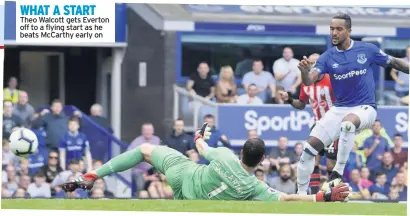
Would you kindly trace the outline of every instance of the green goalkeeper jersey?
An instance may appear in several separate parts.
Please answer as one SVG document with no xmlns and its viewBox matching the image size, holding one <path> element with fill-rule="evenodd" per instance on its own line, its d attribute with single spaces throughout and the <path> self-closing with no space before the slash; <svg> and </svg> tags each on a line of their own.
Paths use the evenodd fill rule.
<svg viewBox="0 0 410 216">
<path fill-rule="evenodd" d="M 224 147 L 218 148 L 213 148 L 209 147 L 203 156 L 210 161 L 210 165 L 199 165 L 190 167 L 185 171 L 182 187 L 182 193 L 185 199 L 192 200 L 252 200 L 275 201 L 279 201 L 280 197 L 280 192 L 269 187 L 266 183 L 259 180 L 253 175 L 248 173 L 242 166 L 240 161 L 236 155 L 229 149 Z"/>
</svg>

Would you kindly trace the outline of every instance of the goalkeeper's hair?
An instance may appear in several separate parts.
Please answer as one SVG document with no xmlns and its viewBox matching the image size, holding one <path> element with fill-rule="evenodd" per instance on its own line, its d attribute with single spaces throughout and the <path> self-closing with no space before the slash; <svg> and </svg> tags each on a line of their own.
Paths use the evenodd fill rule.
<svg viewBox="0 0 410 216">
<path fill-rule="evenodd" d="M 250 167 L 256 167 L 261 161 L 265 153 L 266 148 L 265 145 L 264 141 L 258 138 L 254 138 L 252 139 L 248 139 L 245 143 L 242 150 L 242 162 L 246 165 Z"/>
</svg>

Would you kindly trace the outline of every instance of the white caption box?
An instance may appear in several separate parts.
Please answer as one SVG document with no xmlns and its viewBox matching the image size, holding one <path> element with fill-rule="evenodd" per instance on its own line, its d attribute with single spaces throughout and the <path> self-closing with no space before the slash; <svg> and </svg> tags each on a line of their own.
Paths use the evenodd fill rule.
<svg viewBox="0 0 410 216">
<path fill-rule="evenodd" d="M 16 41 L 26 43 L 111 43 L 115 42 L 115 2 L 107 1 L 49 1 L 51 0 L 42 1 L 20 0 L 16 2 Z"/>
</svg>

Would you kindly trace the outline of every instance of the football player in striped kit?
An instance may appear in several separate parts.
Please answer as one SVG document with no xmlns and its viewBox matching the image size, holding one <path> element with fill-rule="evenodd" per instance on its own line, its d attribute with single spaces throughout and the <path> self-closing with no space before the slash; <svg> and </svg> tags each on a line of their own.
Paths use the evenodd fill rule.
<svg viewBox="0 0 410 216">
<path fill-rule="evenodd" d="M 335 100 L 329 75 L 325 74 L 317 80 L 313 85 L 307 86 L 302 83 L 300 90 L 299 99 L 291 98 L 292 94 L 288 92 L 280 92 L 281 98 L 295 108 L 301 110 L 305 109 L 306 104 L 309 103 L 312 109 L 315 116 L 315 122 L 322 118 L 327 111 L 332 107 Z M 320 189 L 320 173 L 319 164 L 322 156 L 326 155 L 326 165 L 328 174 L 330 175 L 335 165 L 337 156 L 337 149 L 338 139 L 331 145 L 322 151 L 316 156 L 315 163 L 315 167 L 313 172 L 310 178 L 310 182 L 309 184 L 312 194 L 316 194 Z M 320 55 L 316 53 L 309 55 L 309 61 L 314 62 L 318 59 Z M 315 126 L 314 124 L 311 129 Z"/>
</svg>

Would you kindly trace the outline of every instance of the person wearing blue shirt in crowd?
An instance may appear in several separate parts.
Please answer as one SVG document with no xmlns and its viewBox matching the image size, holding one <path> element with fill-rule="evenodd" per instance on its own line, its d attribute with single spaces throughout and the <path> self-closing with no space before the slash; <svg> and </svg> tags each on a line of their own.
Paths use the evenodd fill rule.
<svg viewBox="0 0 410 216">
<path fill-rule="evenodd" d="M 218 147 L 218 143 L 220 142 L 226 147 L 230 148 L 232 146 L 231 145 L 227 137 L 220 131 L 215 127 L 215 119 L 213 115 L 209 114 L 204 117 L 204 122 L 208 123 L 208 125 L 211 129 L 211 135 L 207 142 L 209 146 L 210 147 L 214 148 Z M 202 164 L 209 164 L 209 161 L 202 157 L 200 157 L 200 159 L 199 163 Z"/>
<path fill-rule="evenodd" d="M 373 133 L 373 135 L 365 140 L 362 148 L 364 149 L 364 154 L 366 158 L 367 156 L 366 166 L 371 170 L 375 168 L 380 166 L 382 164 L 381 160 L 384 153 L 389 151 L 390 149 L 388 142 L 388 140 L 382 136 L 381 137 L 380 131 L 382 127 L 380 121 L 376 120 L 373 125 L 372 127 Z"/>
<path fill-rule="evenodd" d="M 86 135 L 78 131 L 79 129 L 79 119 L 75 117 L 69 118 L 68 126 L 69 130 L 64 134 L 61 140 L 59 150 L 60 148 L 60 163 L 63 170 L 65 170 L 68 163 L 73 159 L 81 160 L 85 154 L 88 171 L 92 170 L 92 159 L 91 155 L 88 141 Z"/>
<path fill-rule="evenodd" d="M 355 41 L 351 39 L 352 26 L 352 21 L 349 15 L 340 13 L 332 18 L 329 28 L 330 35 L 333 46 L 323 53 L 316 62 L 311 62 L 305 55 L 297 67 L 301 70 L 303 84 L 309 86 L 313 84 L 325 74 L 329 74 L 336 99 L 334 105 L 326 114 L 315 126 L 312 130 L 308 139 L 301 157 L 297 172 L 298 194 L 306 194 L 309 184 L 310 177 L 314 169 L 315 159 L 316 155 L 338 138 L 339 140 L 338 151 L 336 164 L 327 182 L 323 185 L 322 189 L 326 189 L 333 184 L 340 183 L 351 150 L 354 144 L 355 133 L 371 127 L 376 119 L 377 114 L 376 95 L 375 96 L 376 88 L 373 69 L 379 67 L 390 67 L 408 74 L 409 72 L 409 63 L 401 59 L 386 54 L 379 48 L 373 44 L 360 41 Z"/>
<path fill-rule="evenodd" d="M 182 119 L 178 119 L 174 121 L 173 131 L 172 134 L 164 139 L 164 144 L 170 148 L 174 149 L 185 155 L 193 160 L 198 158 L 198 156 L 193 156 L 193 154 L 197 154 L 193 147 L 194 145 L 194 140 L 192 136 L 184 132 L 184 122 Z M 199 161 L 194 161 L 197 162 Z"/>
<path fill-rule="evenodd" d="M 390 184 L 387 181 L 386 175 L 387 174 L 379 172 L 381 173 L 376 173 L 376 179 L 375 184 L 371 185 L 369 189 L 370 194 L 373 199 L 387 199 L 387 197 L 389 193 L 390 188 Z"/>
<path fill-rule="evenodd" d="M 370 178 L 370 179 L 374 181 L 375 175 L 375 173 L 384 173 L 386 174 L 387 182 L 391 183 L 399 171 L 399 169 L 394 166 L 393 161 L 393 157 L 391 153 L 392 152 L 385 152 L 382 157 L 382 162 L 379 166 L 379 167 L 374 168 L 371 172 L 372 174 Z"/>
</svg>

